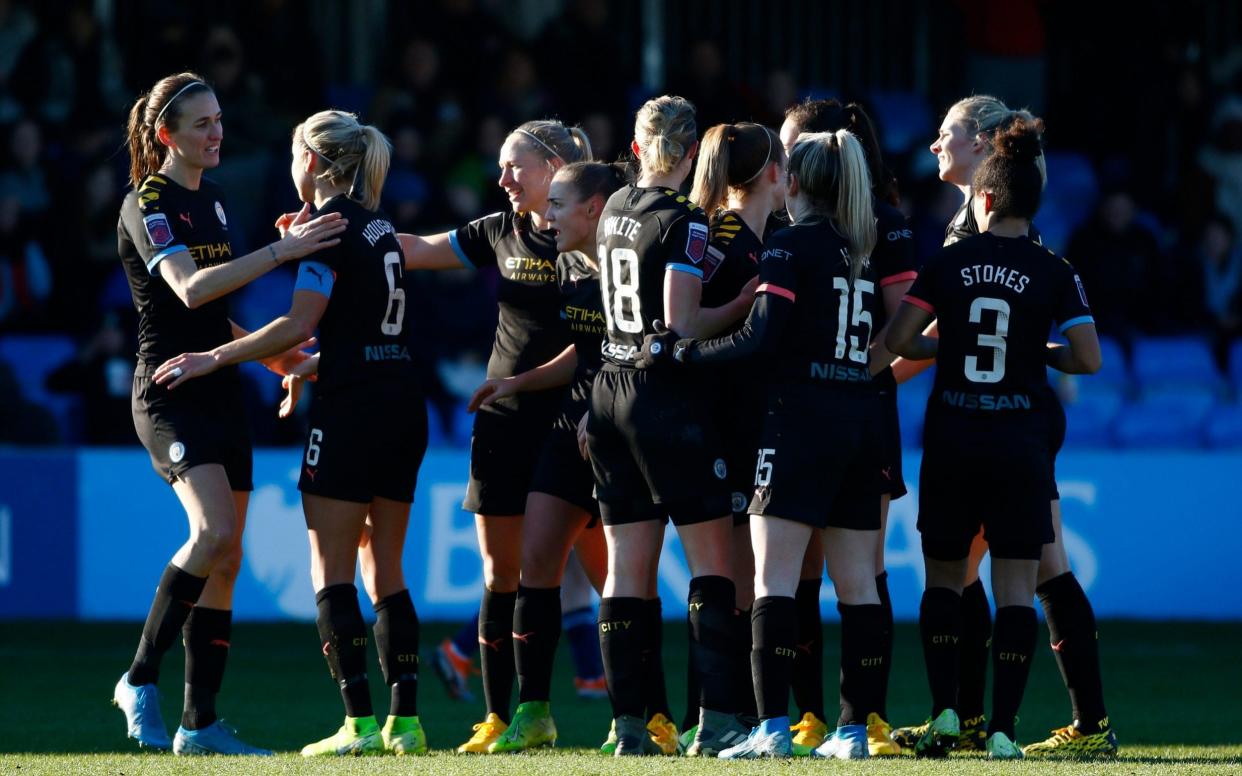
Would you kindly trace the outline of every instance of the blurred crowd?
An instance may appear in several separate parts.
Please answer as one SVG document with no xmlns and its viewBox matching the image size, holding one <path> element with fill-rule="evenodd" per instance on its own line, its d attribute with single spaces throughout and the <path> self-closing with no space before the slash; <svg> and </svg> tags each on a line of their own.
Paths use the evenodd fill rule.
<svg viewBox="0 0 1242 776">
<path fill-rule="evenodd" d="M 333 23 L 352 11 L 348 3 L 327 21 L 306 12 L 332 3 L 273 0 L 213 4 L 209 11 L 140 0 L 117 0 L 108 19 L 96 17 L 96 2 L 0 1 L 0 335 L 59 335 L 68 349 L 43 382 L 48 393 L 78 396 L 72 428 L 50 421 L 21 396 L 20 363 L 0 345 L 0 441 L 132 444 L 129 404 L 135 313 L 117 255 L 116 216 L 126 188 L 125 112 L 137 95 L 162 75 L 192 68 L 212 82 L 224 111 L 223 163 L 213 176 L 226 190 L 234 244 L 241 254 L 274 238 L 273 218 L 297 206 L 288 179 L 289 133 L 300 118 L 328 106 L 356 111 L 389 134 L 395 149 L 383 205 L 400 230 L 424 234 L 444 231 L 505 206 L 494 159 L 508 129 L 527 119 L 553 117 L 584 126 L 600 159 L 626 154 L 633 109 L 644 99 L 641 25 L 618 14 L 639 14 L 637 4 L 590 0 L 565 0 L 538 20 L 512 18 L 525 4 L 464 0 L 389 2 L 367 48 L 368 75 L 325 54 L 347 33 Z M 1210 62 L 1191 44 L 1165 50 L 1146 119 L 1098 118 L 1078 112 L 1084 95 L 1047 92 L 1031 104 L 1049 118 L 1050 196 L 1066 196 L 1035 221 L 1080 271 L 1102 332 L 1125 344 L 1137 335 L 1195 333 L 1211 338 L 1223 370 L 1229 347 L 1242 332 L 1242 48 Z M 461 439 L 460 396 L 473 388 L 485 364 L 495 324 L 494 275 L 463 271 L 419 274 L 414 283 L 418 321 L 411 341 L 425 357 L 428 390 L 446 440 Z M 867 88 L 804 82 L 777 68 L 750 79 L 731 78 L 725 36 L 683 41 L 662 90 L 685 95 L 700 108 L 700 131 L 720 121 L 751 119 L 779 126 L 784 108 L 803 96 L 835 96 L 870 103 Z M 872 108 L 883 133 L 914 132 L 911 142 L 886 147 L 924 257 L 937 248 L 962 195 L 935 179 L 935 162 L 927 150 L 948 102 L 910 92 L 918 120 L 905 126 Z M 287 309 L 294 268 L 286 267 L 235 295 L 235 318 L 255 327 Z M 956 96 L 985 91 L 966 79 L 981 66 L 994 76 L 1039 60 L 1046 43 L 1025 33 L 1026 57 L 989 65 L 987 19 L 962 31 L 962 45 L 975 51 Z M 275 421 L 276 378 L 253 371 L 253 415 L 259 444 L 297 443 L 302 429 Z M 1116 132 L 1139 133 L 1141 143 L 1102 152 L 1101 136 Z M 960 13 L 973 4 L 945 1 Z"/>
</svg>

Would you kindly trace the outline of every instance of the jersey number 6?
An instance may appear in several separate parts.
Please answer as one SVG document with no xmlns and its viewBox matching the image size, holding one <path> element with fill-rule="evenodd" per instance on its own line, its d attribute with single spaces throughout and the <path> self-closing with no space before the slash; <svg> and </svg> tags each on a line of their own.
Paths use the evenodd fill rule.
<svg viewBox="0 0 1242 776">
<path fill-rule="evenodd" d="M 401 255 L 396 252 L 389 252 L 384 255 L 384 267 L 389 290 L 387 307 L 381 327 L 382 334 L 394 336 L 400 334 L 402 330 L 405 305 L 405 290 L 397 285 L 402 275 L 402 264 Z"/>
</svg>

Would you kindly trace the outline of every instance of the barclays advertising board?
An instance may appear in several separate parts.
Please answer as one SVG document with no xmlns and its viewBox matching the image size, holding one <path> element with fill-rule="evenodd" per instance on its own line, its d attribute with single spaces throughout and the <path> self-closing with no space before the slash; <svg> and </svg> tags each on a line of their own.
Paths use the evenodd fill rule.
<svg viewBox="0 0 1242 776">
<path fill-rule="evenodd" d="M 1233 483 L 1242 471 L 1242 455 L 1119 451 L 1063 454 L 1057 463 L 1066 539 L 1072 565 L 1101 617 L 1242 619 L 1242 579 L 1236 571 L 1242 561 L 1242 509 Z M 11 449 L 0 453 L 0 618 L 75 616 L 90 619 L 142 619 L 162 568 L 186 537 L 185 517 L 170 488 L 154 474 L 140 449 L 90 450 L 40 453 Z M 468 463 L 463 450 L 430 451 L 421 470 L 406 548 L 406 577 L 422 619 L 464 619 L 473 612 L 481 593 L 481 570 L 472 516 L 460 509 Z M 255 484 L 244 541 L 246 557 L 234 600 L 238 619 L 314 618 L 315 608 L 309 578 L 308 548 L 297 486 L 298 451 L 266 450 L 255 455 Z M 911 495 L 892 504 L 885 553 L 896 617 L 915 620 L 923 581 L 919 539 L 916 527 L 918 454 L 905 459 Z M 690 576 L 674 532 L 669 529 L 660 571 L 667 616 L 678 619 Z M 825 617 L 836 618 L 832 585 L 823 586 Z M 1205 569 L 1224 584 L 1203 584 Z"/>
</svg>

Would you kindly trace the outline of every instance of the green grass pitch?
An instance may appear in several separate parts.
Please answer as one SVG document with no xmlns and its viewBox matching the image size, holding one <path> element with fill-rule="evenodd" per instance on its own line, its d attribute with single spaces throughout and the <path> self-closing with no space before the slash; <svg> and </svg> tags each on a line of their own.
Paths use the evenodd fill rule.
<svg viewBox="0 0 1242 776">
<path fill-rule="evenodd" d="M 562 647 L 553 686 L 553 708 L 561 735 L 557 749 L 528 755 L 478 757 L 451 754 L 482 715 L 482 700 L 469 704 L 450 701 L 429 668 L 424 669 L 419 708 L 434 754 L 425 758 L 368 758 L 306 762 L 295 753 L 300 746 L 335 731 L 342 716 L 339 697 L 325 669 L 313 624 L 238 624 L 219 710 L 250 742 L 279 750 L 280 757 L 265 760 L 224 758 L 196 759 L 139 753 L 123 734 L 123 716 L 109 705 L 112 686 L 127 664 L 140 628 L 139 624 L 9 623 L 0 626 L 0 774 L 68 776 L 72 774 L 400 774 L 418 773 L 473 776 L 600 774 L 841 773 L 1242 774 L 1242 715 L 1237 711 L 1242 675 L 1236 651 L 1242 640 L 1242 624 L 1105 622 L 1101 627 L 1106 692 L 1123 751 L 1117 761 L 992 763 L 977 757 L 955 756 L 946 761 L 884 760 L 849 763 L 816 761 L 737 763 L 649 758 L 621 761 L 601 757 L 592 751 L 607 733 L 608 702 L 580 700 L 574 697 L 567 651 Z M 1023 744 L 1045 737 L 1049 728 L 1069 722 L 1068 703 L 1050 651 L 1038 651 L 1017 732 Z M 919 721 L 926 715 L 927 694 L 916 627 L 898 627 L 889 710 L 895 724 Z M 665 662 L 673 708 L 679 714 L 684 705 L 685 628 L 675 623 L 666 626 Z M 175 729 L 181 703 L 181 652 L 174 648 L 166 661 L 161 681 L 165 719 Z M 838 630 L 829 626 L 825 635 L 826 695 L 831 709 L 835 688 Z M 372 676 L 377 711 L 386 711 L 387 700 L 375 666 Z M 435 645 L 451 628 L 427 624 L 423 643 Z"/>
</svg>

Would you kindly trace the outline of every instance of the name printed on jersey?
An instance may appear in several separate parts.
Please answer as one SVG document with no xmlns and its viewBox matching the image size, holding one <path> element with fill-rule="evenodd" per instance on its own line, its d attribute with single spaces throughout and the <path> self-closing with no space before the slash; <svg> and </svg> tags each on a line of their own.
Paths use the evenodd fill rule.
<svg viewBox="0 0 1242 776">
<path fill-rule="evenodd" d="M 962 279 L 964 287 L 968 287 L 981 283 L 992 283 L 1002 285 L 1013 290 L 1018 293 L 1022 293 L 1031 281 L 1030 277 L 1016 270 L 1006 267 L 988 264 L 986 265 L 975 265 L 961 268 L 959 273 Z"/>
</svg>

